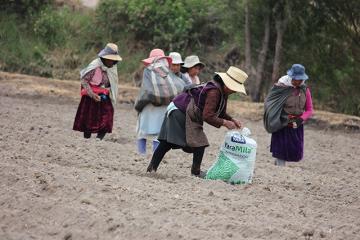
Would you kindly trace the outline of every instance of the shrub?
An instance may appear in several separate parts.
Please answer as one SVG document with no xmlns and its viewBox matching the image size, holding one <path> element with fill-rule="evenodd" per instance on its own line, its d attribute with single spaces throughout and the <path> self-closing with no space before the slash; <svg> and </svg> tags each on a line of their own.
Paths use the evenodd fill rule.
<svg viewBox="0 0 360 240">
<path fill-rule="evenodd" d="M 35 15 L 42 9 L 54 3 L 54 0 L 41 0 L 43 1 L 35 0 L 8 0 L 6 1 L 2 1 L 1 4 L 1 10 L 7 13 L 8 14 L 17 14 L 20 16 L 26 16 L 26 17 Z"/>
<path fill-rule="evenodd" d="M 215 0 L 209 1 L 205 5 L 203 1 L 197 0 L 174 1 L 170 0 L 135 0 L 131 1 L 121 0 L 102 1 L 97 11 L 97 20 L 106 31 L 108 35 L 116 35 L 122 32 L 130 33 L 134 34 L 135 40 L 139 41 L 148 46 L 158 47 L 172 50 L 188 48 L 200 46 L 204 40 L 208 44 L 213 44 L 217 42 L 219 36 L 224 37 L 224 33 L 217 23 L 219 23 L 221 14 L 220 13 L 223 6 L 222 2 Z"/>
<path fill-rule="evenodd" d="M 53 47 L 60 46 L 65 41 L 68 27 L 67 20 L 65 17 L 67 9 L 65 8 L 61 11 L 56 11 L 51 8 L 46 8 L 48 9 L 42 10 L 34 24 L 34 30 L 35 34 L 43 40 L 48 46 Z"/>
</svg>

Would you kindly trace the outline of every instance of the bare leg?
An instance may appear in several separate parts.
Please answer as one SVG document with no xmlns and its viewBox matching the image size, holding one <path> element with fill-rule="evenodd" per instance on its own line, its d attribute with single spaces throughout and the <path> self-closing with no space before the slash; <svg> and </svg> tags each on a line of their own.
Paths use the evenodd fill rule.
<svg viewBox="0 0 360 240">
<path fill-rule="evenodd" d="M 278 166 L 285 166 L 286 165 L 286 161 L 281 159 L 276 158 L 275 161 L 275 165 Z"/>
</svg>

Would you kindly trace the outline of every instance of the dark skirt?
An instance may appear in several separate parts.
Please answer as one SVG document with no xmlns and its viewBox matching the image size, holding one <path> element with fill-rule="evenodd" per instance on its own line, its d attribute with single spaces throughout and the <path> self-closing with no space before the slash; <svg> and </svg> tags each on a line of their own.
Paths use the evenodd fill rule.
<svg viewBox="0 0 360 240">
<path fill-rule="evenodd" d="M 181 110 L 177 109 L 173 110 L 168 117 L 165 116 L 158 138 L 159 141 L 164 141 L 171 145 L 172 149 L 177 149 L 181 148 L 184 151 L 190 153 L 194 151 L 195 150 L 191 147 L 187 146 L 186 137 L 185 122 L 186 124 L 186 115 Z"/>
<path fill-rule="evenodd" d="M 302 124 L 300 127 L 294 129 L 294 128 L 285 127 L 278 131 L 274 133 L 272 133 L 271 140 L 270 152 L 272 152 L 272 157 L 287 161 L 295 162 L 299 161 L 303 158 L 304 140 L 304 128 Z"/>
<path fill-rule="evenodd" d="M 91 98 L 87 96 L 82 96 L 76 115 L 73 127 L 73 130 L 83 132 L 100 133 L 98 132 L 107 133 L 111 133 L 113 126 L 113 120 L 114 110 L 110 99 L 104 100 L 97 102 Z"/>
</svg>

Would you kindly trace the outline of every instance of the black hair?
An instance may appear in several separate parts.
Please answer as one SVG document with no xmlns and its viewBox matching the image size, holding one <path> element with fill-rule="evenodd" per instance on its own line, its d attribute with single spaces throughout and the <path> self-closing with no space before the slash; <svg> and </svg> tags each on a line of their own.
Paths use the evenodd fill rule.
<svg viewBox="0 0 360 240">
<path fill-rule="evenodd" d="M 118 61 L 109 59 L 106 59 L 112 61 L 113 63 L 113 65 L 115 65 L 119 62 Z M 104 65 L 105 65 L 104 60 L 105 62 L 105 58 L 101 57 L 100 58 L 101 60 Z"/>
<path fill-rule="evenodd" d="M 181 66 L 180 71 L 182 73 L 187 73 L 189 69 L 197 66 L 201 66 L 201 68 L 202 70 L 205 66 L 203 64 L 199 63 L 193 66 L 188 68 Z"/>
<path fill-rule="evenodd" d="M 225 85 L 221 77 L 219 76 L 221 75 L 216 74 L 215 76 L 214 74 L 213 80 L 221 85 L 221 87 L 225 87 L 223 86 Z"/>
<path fill-rule="evenodd" d="M 180 68 L 180 72 L 182 73 L 186 73 L 188 69 L 189 68 L 186 68 L 182 66 Z"/>
</svg>

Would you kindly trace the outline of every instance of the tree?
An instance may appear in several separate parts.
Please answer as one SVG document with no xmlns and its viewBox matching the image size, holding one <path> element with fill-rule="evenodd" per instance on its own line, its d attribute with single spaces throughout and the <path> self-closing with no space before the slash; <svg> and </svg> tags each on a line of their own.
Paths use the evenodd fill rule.
<svg viewBox="0 0 360 240">
<path fill-rule="evenodd" d="M 287 1 L 283 2 L 282 1 L 278 1 L 275 6 L 274 9 L 273 13 L 275 18 L 276 40 L 275 47 L 275 52 L 273 64 L 272 77 L 272 81 L 273 83 L 277 81 L 279 77 L 280 68 L 282 52 L 283 48 L 283 41 L 284 35 L 286 30 L 290 15 L 290 9 L 289 4 Z"/>
<path fill-rule="evenodd" d="M 360 80 L 359 82 L 360 70 L 359 23 L 360 2 L 355 0 L 343 1 L 317 0 L 309 1 L 293 1 L 292 9 L 296 9 L 296 13 L 290 16 L 286 32 L 290 33 L 284 35 L 284 62 L 289 63 L 288 66 L 292 63 L 301 63 L 305 66 L 310 77 L 308 84 L 312 91 L 315 103 L 330 110 L 356 115 L 360 115 Z"/>
<path fill-rule="evenodd" d="M 253 66 L 252 55 L 252 48 L 251 50 L 252 43 L 252 39 L 250 27 L 250 16 L 249 3 L 247 0 L 245 3 L 245 64 L 245 68 L 249 75 L 248 85 L 251 99 L 256 102 L 260 101 L 261 91 L 261 87 L 263 80 L 263 74 L 268 51 L 269 47 L 270 33 L 270 20 L 271 18 L 269 9 L 272 9 L 267 6 L 261 9 L 262 14 L 263 18 L 263 36 L 260 50 L 259 51 L 257 59 L 256 67 Z"/>
</svg>

